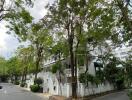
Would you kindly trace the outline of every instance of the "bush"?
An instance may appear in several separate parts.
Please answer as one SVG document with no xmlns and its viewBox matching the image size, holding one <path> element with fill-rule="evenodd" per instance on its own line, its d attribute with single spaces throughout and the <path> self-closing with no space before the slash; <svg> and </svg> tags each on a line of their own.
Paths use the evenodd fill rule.
<svg viewBox="0 0 132 100">
<path fill-rule="evenodd" d="M 124 80 L 122 79 L 118 80 L 116 80 L 116 84 L 117 90 L 121 90 L 125 88 L 124 84 Z"/>
<path fill-rule="evenodd" d="M 28 85 L 24 82 L 23 82 L 19 85 L 22 87 L 26 87 Z"/>
<path fill-rule="evenodd" d="M 34 80 L 34 84 L 42 85 L 41 84 L 43 83 L 43 79 L 42 78 L 38 78 Z"/>
<path fill-rule="evenodd" d="M 31 85 L 30 88 L 31 91 L 34 92 L 38 92 L 40 90 L 40 86 L 37 84 L 33 85 Z"/>
<path fill-rule="evenodd" d="M 19 85 L 20 83 L 18 80 L 14 82 L 15 85 Z"/>
<path fill-rule="evenodd" d="M 128 91 L 128 95 L 130 99 L 131 100 L 132 100 L 132 91 L 130 90 Z"/>
</svg>

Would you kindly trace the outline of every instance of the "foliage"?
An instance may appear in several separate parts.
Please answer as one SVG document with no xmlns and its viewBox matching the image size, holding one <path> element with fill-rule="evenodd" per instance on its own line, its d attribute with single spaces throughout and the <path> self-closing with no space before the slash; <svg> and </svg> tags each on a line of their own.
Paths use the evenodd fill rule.
<svg viewBox="0 0 132 100">
<path fill-rule="evenodd" d="M 0 21 L 10 18 L 12 18 L 12 16 L 14 13 L 15 12 L 16 12 L 21 9 L 23 9 L 23 7 L 29 5 L 27 6 L 32 6 L 33 4 L 32 0 L 15 0 L 11 1 L 5 0 L 1 0 L 0 11 Z"/>
<path fill-rule="evenodd" d="M 27 87 L 27 83 L 23 82 L 19 84 L 21 85 L 19 86 L 23 87 Z"/>
<path fill-rule="evenodd" d="M 130 99 L 131 100 L 132 100 L 132 91 L 130 90 L 128 91 L 128 95 Z"/>
<path fill-rule="evenodd" d="M 34 61 L 35 63 L 33 56 L 34 58 L 34 50 L 32 46 L 30 45 L 27 47 L 18 47 L 16 54 L 19 59 L 21 62 L 22 63 L 21 68 L 23 71 L 23 68 L 27 68 L 27 73 L 31 73 L 35 68 L 34 67 Z"/>
<path fill-rule="evenodd" d="M 84 83 L 88 88 L 89 83 L 98 85 L 99 84 L 99 80 L 94 76 L 88 73 L 81 73 L 79 77 L 79 81 L 82 83 Z"/>
<path fill-rule="evenodd" d="M 39 85 L 43 84 L 43 79 L 42 78 L 38 78 L 34 80 L 34 84 L 38 84 Z"/>
<path fill-rule="evenodd" d="M 59 70 L 60 70 L 62 66 L 60 61 L 57 62 L 53 65 L 52 66 L 51 72 L 54 73 L 55 73 Z"/>
<path fill-rule="evenodd" d="M 4 59 L 6 58 L 0 57 L 0 76 L 7 75 L 8 75 L 6 64 L 7 61 Z"/>
<path fill-rule="evenodd" d="M 66 41 L 68 45 L 68 52 L 67 52 L 70 58 L 69 57 L 70 61 L 71 71 L 72 79 L 77 76 L 76 73 L 76 62 L 74 62 L 77 58 L 75 53 L 79 50 L 77 49 L 81 49 L 83 48 L 85 52 L 84 54 L 87 53 L 87 44 L 89 44 L 91 42 L 87 40 L 90 38 L 93 38 L 93 42 L 94 41 L 102 42 L 111 37 L 112 32 L 111 34 L 112 27 L 114 23 L 110 23 L 114 21 L 114 16 L 113 18 L 112 11 L 110 5 L 105 5 L 105 3 L 100 0 L 87 0 L 89 1 L 83 0 L 58 0 L 60 1 L 56 2 L 52 5 L 47 6 L 48 10 L 49 22 L 50 23 L 54 31 L 55 30 L 59 28 L 60 29 L 54 32 L 56 34 L 61 33 L 60 37 L 63 37 Z M 72 82 L 72 96 L 75 97 L 76 95 L 76 86 L 77 80 L 76 82 Z M 109 13 L 112 15 L 108 16 L 107 17 L 108 14 Z M 102 4 L 101 5 L 103 6 L 96 6 L 98 5 Z"/>
<path fill-rule="evenodd" d="M 126 83 L 130 88 L 132 81 L 132 65 L 131 54 L 128 58 L 123 64 L 125 71 L 125 79 Z"/>
<path fill-rule="evenodd" d="M 2 82 L 8 82 L 9 76 L 10 75 L 1 75 L 0 77 Z"/>
<path fill-rule="evenodd" d="M 32 17 L 28 11 L 24 8 L 23 7 L 20 11 L 16 12 L 11 12 L 9 16 L 12 16 L 6 20 L 9 22 L 9 25 L 7 25 L 7 28 L 9 28 L 8 34 L 12 34 L 10 33 L 15 32 L 16 35 L 19 36 L 19 40 L 26 40 L 27 38 L 28 37 L 24 36 L 28 34 L 28 30 L 30 27 L 30 23 L 32 23 L 33 18 Z"/>
<path fill-rule="evenodd" d="M 125 1 L 123 0 L 112 0 L 109 2 L 106 0 L 61 0 L 54 2 L 54 4 L 47 6 L 48 11 L 47 15 L 43 19 L 36 23 L 33 22 L 33 18 L 30 14 L 25 8 L 25 4 L 31 4 L 31 0 L 26 0 L 26 2 L 22 0 L 14 0 L 13 7 L 10 11 L 6 13 L 2 19 L 6 16 L 6 20 L 9 22 L 9 26 L 6 26 L 10 29 L 8 33 L 14 32 L 22 42 L 28 40 L 30 42 L 32 49 L 30 47 L 24 48 L 19 48 L 17 57 L 13 57 L 8 60 L 6 64 L 7 68 L 5 66 L 5 60 L 0 58 L 0 66 L 1 64 L 0 72 L 3 74 L 8 74 L 11 76 L 16 76 L 25 75 L 34 71 L 36 80 L 37 80 L 37 73 L 40 71 L 43 60 L 46 60 L 51 54 L 59 58 L 69 58 L 70 65 L 71 69 L 72 81 L 74 81 L 72 85 L 72 96 L 76 96 L 77 77 L 76 72 L 77 74 L 77 59 L 79 62 L 79 66 L 83 64 L 85 57 L 80 57 L 76 54 L 82 54 L 85 56 L 87 61 L 89 52 L 92 51 L 97 45 L 103 45 L 104 41 L 108 40 L 112 40 L 114 44 L 119 44 L 123 42 L 127 42 L 131 43 L 132 30 L 131 7 L 130 0 Z M 88 73 L 82 73 L 79 77 L 80 82 L 88 85 L 88 81 L 94 84 L 97 84 L 104 81 L 104 78 L 115 85 L 119 86 L 123 84 L 124 76 L 124 69 L 116 68 L 120 63 L 120 61 L 114 57 L 112 59 L 110 54 L 106 55 L 107 56 L 101 55 L 102 62 L 105 66 L 103 72 L 102 70 L 96 71 L 96 78 Z M 126 70 L 126 76 L 130 82 L 132 80 L 132 76 L 131 61 L 127 61 L 124 65 Z M 62 71 L 61 61 L 57 61 L 52 67 L 51 71 L 54 73 Z M 76 82 L 72 79 L 76 76 Z M 88 67 L 88 62 L 86 66 Z M 91 50 L 91 46 L 93 49 Z M 36 89 L 37 85 L 35 88 Z"/>
<path fill-rule="evenodd" d="M 51 54 L 55 55 L 56 58 L 55 59 L 56 61 L 59 57 L 60 56 L 64 58 L 66 58 L 68 55 L 68 45 L 66 40 L 61 38 L 61 39 L 58 40 L 60 41 L 56 41 L 56 42 L 52 48 L 51 50 Z M 60 38 L 58 37 L 60 36 L 56 37 L 56 38 Z"/>
<path fill-rule="evenodd" d="M 104 73 L 106 80 L 107 80 L 114 85 L 115 88 L 119 89 L 124 88 L 124 69 L 116 66 L 120 64 L 118 60 L 114 57 L 111 59 L 110 58 L 110 62 L 104 67 Z"/>
<path fill-rule="evenodd" d="M 86 83 L 86 77 L 85 73 L 81 73 L 83 74 L 80 74 L 79 79 L 80 83 Z"/>
<path fill-rule="evenodd" d="M 37 84 L 33 85 L 31 85 L 30 88 L 32 92 L 38 92 L 40 88 L 41 87 Z"/>
<path fill-rule="evenodd" d="M 99 70 L 97 71 L 96 72 L 96 78 L 98 78 L 98 80 L 101 80 L 99 81 L 103 83 L 105 81 L 105 77 L 104 72 L 103 70 Z"/>
<path fill-rule="evenodd" d="M 110 83 L 114 83 L 116 79 L 118 68 L 117 70 L 116 66 L 114 66 L 110 63 L 111 64 L 107 64 L 107 65 L 104 69 L 104 73 L 106 78 Z"/>
<path fill-rule="evenodd" d="M 78 65 L 80 66 L 84 66 L 85 59 L 84 55 L 79 55 L 78 58 Z"/>
<path fill-rule="evenodd" d="M 15 85 L 19 85 L 21 83 L 17 80 L 15 81 L 14 82 Z"/>
<path fill-rule="evenodd" d="M 8 70 L 7 70 L 9 75 L 11 76 L 14 75 L 12 76 L 17 76 L 21 75 L 20 70 L 21 72 L 21 66 L 20 68 L 21 64 L 20 61 L 17 57 L 14 57 L 10 58 L 7 62 L 7 64 Z"/>
<path fill-rule="evenodd" d="M 53 40 L 52 41 L 52 37 L 48 29 L 47 30 L 47 26 L 42 24 L 40 21 L 39 23 L 33 24 L 31 30 L 28 40 L 30 40 L 34 48 L 35 58 L 35 68 L 36 66 L 35 73 L 35 78 L 37 78 L 37 73 L 38 73 L 40 68 L 41 68 L 42 63 L 45 58 L 46 61 L 46 59 L 49 55 L 50 52 L 49 52 L 51 48 Z"/>
</svg>

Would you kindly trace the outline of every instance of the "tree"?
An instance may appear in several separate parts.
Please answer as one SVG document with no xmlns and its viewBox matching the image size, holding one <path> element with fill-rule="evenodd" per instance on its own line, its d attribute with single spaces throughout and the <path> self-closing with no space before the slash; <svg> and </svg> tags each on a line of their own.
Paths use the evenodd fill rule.
<svg viewBox="0 0 132 100">
<path fill-rule="evenodd" d="M 21 80 L 23 84 L 26 80 L 26 77 L 28 73 L 29 75 L 31 68 L 35 67 L 34 66 L 33 64 L 34 62 L 34 55 L 33 51 L 34 53 L 33 48 L 32 46 L 29 46 L 25 48 L 23 47 L 18 48 L 17 52 L 17 56 L 21 63 L 21 70 L 22 80 Z"/>
<path fill-rule="evenodd" d="M 131 24 L 132 20 L 130 16 L 132 15 L 131 13 L 131 9 L 132 7 L 130 1 L 131 0 L 114 0 L 115 4 L 117 8 L 115 9 L 117 9 L 116 14 L 116 16 L 119 11 L 120 13 L 120 15 L 118 15 L 119 21 L 118 19 L 119 23 L 118 22 L 119 26 L 119 27 L 123 26 L 123 32 L 122 30 L 123 40 L 126 42 L 130 42 L 131 44 L 132 40 L 130 37 L 132 37 L 132 27 L 131 29 L 132 22 Z"/>
<path fill-rule="evenodd" d="M 30 40 L 34 48 L 36 67 L 35 78 L 37 78 L 37 75 L 39 71 L 39 69 L 42 64 L 44 59 L 46 59 L 46 58 L 48 55 L 52 45 L 52 38 L 50 34 L 50 31 L 48 30 L 46 25 L 42 24 L 41 25 L 41 21 L 40 23 L 33 24 L 31 30 L 31 34 L 29 36 L 28 40 Z"/>
<path fill-rule="evenodd" d="M 8 71 L 8 67 L 6 65 L 7 61 L 4 57 L 0 57 L 0 79 L 2 82 L 6 82 L 7 81 L 9 76 Z"/>
<path fill-rule="evenodd" d="M 124 69 L 117 66 L 121 64 L 121 62 L 115 57 L 111 57 L 113 58 L 109 58 L 109 62 L 108 63 L 104 68 L 104 73 L 106 80 L 113 84 L 114 86 L 114 88 L 119 89 L 120 89 L 124 88 L 123 84 L 124 86 Z"/>
<path fill-rule="evenodd" d="M 131 86 L 132 80 L 132 62 L 131 57 L 132 59 L 131 55 L 130 55 L 123 64 L 125 71 L 125 76 L 126 84 L 129 86 L 127 87 Z"/>
<path fill-rule="evenodd" d="M 65 37 L 65 38 L 67 41 L 68 46 L 67 46 L 69 51 L 68 51 L 70 59 L 70 63 L 72 79 L 72 97 L 75 98 L 77 97 L 77 68 L 76 64 L 77 56 L 76 56 L 80 45 L 80 41 L 85 41 L 85 43 L 83 45 L 85 44 L 86 49 L 87 48 L 88 40 L 90 38 L 94 38 L 94 40 L 99 41 L 104 41 L 104 40 L 109 38 L 111 34 L 111 28 L 113 25 L 113 23 L 109 23 L 113 21 L 113 16 L 107 16 L 107 14 L 106 12 L 112 13 L 112 12 L 111 8 L 110 10 L 103 7 L 97 6 L 100 2 L 103 6 L 111 7 L 108 5 L 107 5 L 99 0 L 99 1 L 94 0 L 90 1 L 82 0 L 78 1 L 74 0 L 67 0 L 69 1 L 63 0 L 58 0 L 60 1 L 56 1 L 53 5 L 49 5 L 48 8 L 49 11 L 47 16 L 49 17 L 49 23 L 52 22 L 52 27 L 54 30 L 58 30 L 54 32 L 56 33 L 62 33 L 61 36 Z M 82 40 L 82 36 L 86 38 L 84 38 Z M 86 51 L 88 50 L 84 50 Z"/>
<path fill-rule="evenodd" d="M 14 15 L 9 21 L 10 21 L 10 25 L 8 27 L 10 30 L 9 34 L 10 33 L 15 32 L 15 35 L 17 35 L 20 41 L 29 41 L 34 49 L 34 57 L 36 64 L 35 62 L 36 69 L 35 74 L 35 78 L 37 78 L 37 75 L 39 71 L 41 64 L 42 66 L 42 61 L 44 60 L 44 56 L 47 56 L 48 54 L 47 50 L 48 51 L 49 51 L 51 47 L 50 47 L 52 43 L 52 38 L 50 32 L 47 27 L 49 25 L 46 23 L 42 23 L 42 21 L 36 22 L 38 23 L 33 23 L 33 18 L 28 11 L 24 8 L 22 9 L 16 13 Z"/>
<path fill-rule="evenodd" d="M 32 0 L 9 0 L 11 1 L 7 0 L 1 0 L 0 3 L 0 21 L 5 20 L 7 18 L 12 18 L 12 16 L 14 13 L 12 12 L 15 12 L 19 9 L 23 8 L 23 4 L 24 4 L 32 6 L 33 4 Z"/>
<path fill-rule="evenodd" d="M 97 77 L 92 75 L 88 73 L 81 73 L 79 77 L 79 80 L 81 84 L 82 82 L 85 86 L 85 90 L 88 86 L 88 90 L 89 88 L 89 83 L 92 84 L 92 90 L 94 95 L 93 87 L 94 85 L 98 85 L 100 82 L 100 81 Z"/>
<path fill-rule="evenodd" d="M 21 65 L 20 61 L 17 57 L 13 57 L 9 59 L 6 64 L 7 68 L 7 73 L 8 71 L 9 77 L 10 77 L 12 82 L 15 81 L 17 81 L 19 76 L 21 75 Z"/>
</svg>

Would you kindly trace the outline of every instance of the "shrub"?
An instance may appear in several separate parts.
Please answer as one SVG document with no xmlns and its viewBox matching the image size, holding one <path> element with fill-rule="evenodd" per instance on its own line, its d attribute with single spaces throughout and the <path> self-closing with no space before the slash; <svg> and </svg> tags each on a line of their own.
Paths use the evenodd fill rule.
<svg viewBox="0 0 132 100">
<path fill-rule="evenodd" d="M 14 82 L 15 85 L 19 85 L 20 83 L 18 80 Z"/>
<path fill-rule="evenodd" d="M 86 79 L 85 75 L 86 77 L 85 73 L 81 73 L 79 76 L 79 79 L 80 83 L 86 83 Z"/>
<path fill-rule="evenodd" d="M 2 89 L 2 86 L 0 86 L 0 89 Z"/>
<path fill-rule="evenodd" d="M 23 82 L 19 85 L 22 87 L 26 87 L 27 85 L 27 83 Z"/>
<path fill-rule="evenodd" d="M 132 91 L 130 90 L 128 91 L 128 95 L 130 99 L 131 100 L 132 100 Z"/>
<path fill-rule="evenodd" d="M 41 84 L 43 83 L 43 79 L 42 78 L 38 78 L 34 80 L 34 84 L 42 85 Z"/>
<path fill-rule="evenodd" d="M 30 86 L 30 90 L 33 92 L 38 92 L 40 90 L 40 86 L 37 84 L 32 85 Z"/>
</svg>

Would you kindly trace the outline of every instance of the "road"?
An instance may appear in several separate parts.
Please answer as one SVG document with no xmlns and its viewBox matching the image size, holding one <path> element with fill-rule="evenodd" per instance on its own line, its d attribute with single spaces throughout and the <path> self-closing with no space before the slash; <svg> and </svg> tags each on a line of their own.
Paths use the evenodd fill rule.
<svg viewBox="0 0 132 100">
<path fill-rule="evenodd" d="M 38 95 L 28 91 L 22 89 L 22 88 L 15 86 L 11 84 L 5 83 L 0 83 L 1 86 L 2 84 L 3 88 L 4 89 L 0 89 L 0 100 L 47 100 L 39 96 Z"/>
<path fill-rule="evenodd" d="M 124 91 L 121 92 L 113 93 L 100 97 L 93 99 L 91 100 L 129 100 L 129 97 L 128 97 L 126 92 Z"/>
</svg>

